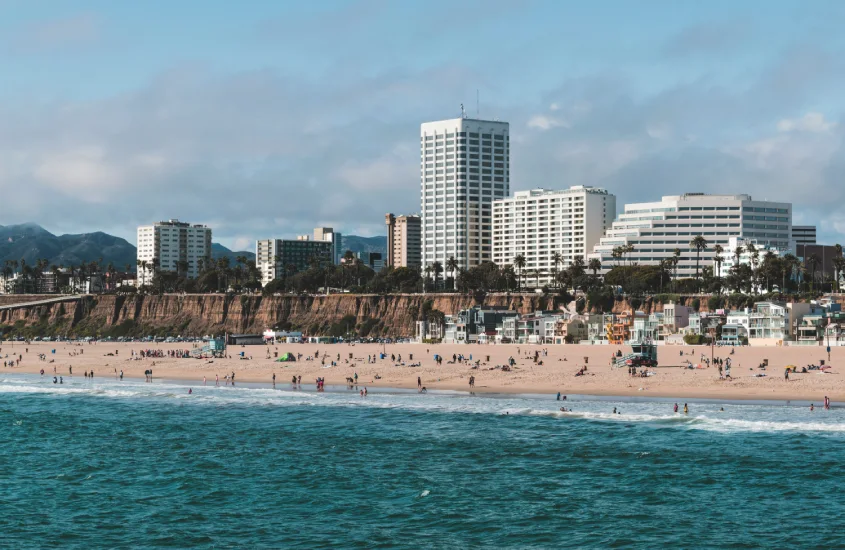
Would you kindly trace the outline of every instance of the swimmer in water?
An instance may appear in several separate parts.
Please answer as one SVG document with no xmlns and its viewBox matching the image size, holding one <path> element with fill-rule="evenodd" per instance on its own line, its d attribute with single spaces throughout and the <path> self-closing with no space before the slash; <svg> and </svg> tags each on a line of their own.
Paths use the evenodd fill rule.
<svg viewBox="0 0 845 550">
<path fill-rule="evenodd" d="M 189 388 L 189 392 L 188 393 L 189 395 L 192 394 L 192 388 Z"/>
<path fill-rule="evenodd" d="M 613 409 L 613 414 L 617 414 L 617 409 L 615 406 Z"/>
<path fill-rule="evenodd" d="M 688 408 L 687 404 L 685 402 L 684 408 L 683 410 L 684 414 L 688 414 L 689 411 Z"/>
</svg>

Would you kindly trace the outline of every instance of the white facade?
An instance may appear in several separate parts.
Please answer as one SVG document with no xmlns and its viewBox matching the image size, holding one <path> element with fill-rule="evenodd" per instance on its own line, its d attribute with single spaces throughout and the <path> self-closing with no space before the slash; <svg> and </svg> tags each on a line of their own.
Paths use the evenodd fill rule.
<svg viewBox="0 0 845 550">
<path fill-rule="evenodd" d="M 541 285 L 552 283 L 554 270 L 566 268 L 577 257 L 585 258 L 602 237 L 614 218 L 616 209 L 616 197 L 602 189 L 580 186 L 576 186 L 565 190 L 548 190 L 540 189 L 516 192 L 512 198 L 498 199 L 493 203 L 493 262 L 500 266 L 511 264 L 517 255 L 524 255 L 526 262 L 526 271 L 539 270 L 541 274 L 539 280 Z M 553 258 L 558 252 L 564 261 L 556 267 Z M 536 282 L 536 278 L 528 276 L 528 283 Z"/>
<path fill-rule="evenodd" d="M 737 258 L 735 252 L 738 247 L 742 247 L 742 252 L 739 256 L 739 265 L 748 265 L 753 266 L 754 260 L 754 255 L 748 251 L 748 245 L 752 244 L 758 254 L 757 258 L 758 266 L 763 260 L 764 256 L 767 252 L 771 252 L 779 257 L 786 252 L 779 249 L 758 244 L 757 240 L 738 237 L 731 237 L 728 242 L 728 246 L 723 246 L 724 250 L 721 256 L 721 262 L 719 266 L 716 260 L 716 254 L 713 255 L 713 270 L 714 276 L 723 277 L 727 277 L 730 273 L 731 268 L 737 264 Z"/>
<path fill-rule="evenodd" d="M 700 267 L 712 264 L 714 256 L 713 248 L 717 243 L 727 248 L 731 237 L 744 237 L 754 239 L 762 245 L 790 252 L 794 245 L 791 240 L 792 204 L 752 200 L 750 195 L 711 195 L 696 193 L 689 193 L 679 196 L 664 196 L 660 202 L 627 204 L 605 235 L 594 248 L 590 258 L 600 258 L 605 273 L 616 263 L 611 256 L 613 249 L 620 246 L 633 245 L 635 250 L 617 262 L 621 264 L 657 265 L 661 260 L 672 258 L 677 247 L 681 253 L 676 274 L 680 278 L 695 277 L 697 251 L 689 246 L 690 241 L 701 234 L 708 242 L 708 249 L 700 253 Z"/>
<path fill-rule="evenodd" d="M 509 196 L 509 123 L 460 118 L 421 124 L 421 174 L 422 268 L 437 262 L 444 266 L 450 257 L 455 257 L 461 268 L 466 269 L 492 259 L 492 201 Z"/>
<path fill-rule="evenodd" d="M 139 226 L 137 230 L 137 261 L 147 261 L 146 273 L 139 266 L 138 279 L 143 284 L 150 284 L 153 273 L 153 264 L 157 260 L 159 272 L 180 272 L 179 262 L 186 262 L 187 268 L 183 273 L 189 278 L 197 278 L 201 261 L 207 265 L 211 260 L 211 243 L 212 229 L 204 225 L 193 225 L 175 220 L 159 222 L 148 226 Z"/>
</svg>

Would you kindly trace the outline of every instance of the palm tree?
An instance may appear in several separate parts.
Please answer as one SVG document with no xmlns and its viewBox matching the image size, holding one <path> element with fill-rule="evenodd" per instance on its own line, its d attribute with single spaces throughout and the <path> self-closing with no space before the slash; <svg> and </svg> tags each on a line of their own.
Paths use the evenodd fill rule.
<svg viewBox="0 0 845 550">
<path fill-rule="evenodd" d="M 453 290 L 457 290 L 456 277 L 455 273 L 460 265 L 459 264 L 455 257 L 451 255 L 446 261 L 445 268 L 451 275 L 453 279 Z"/>
<path fill-rule="evenodd" d="M 836 252 L 836 254 L 833 260 L 833 264 L 835 275 L 836 291 L 840 293 L 840 282 L 839 278 L 842 271 L 843 261 L 837 261 L 843 259 L 843 249 L 842 245 L 838 243 L 834 245 Z"/>
<path fill-rule="evenodd" d="M 593 273 L 593 277 L 597 276 L 598 271 L 600 271 L 602 267 L 601 261 L 597 258 L 591 258 L 588 263 L 588 267 Z"/>
<path fill-rule="evenodd" d="M 429 280 L 433 271 L 433 266 L 431 265 L 427 265 L 424 269 L 426 276 L 424 279 L 423 283 L 423 287 L 424 293 L 427 286 Z"/>
<path fill-rule="evenodd" d="M 522 286 L 520 283 L 520 278 L 522 277 L 526 262 L 525 256 L 522 254 L 518 254 L 514 259 L 513 264 L 519 271 L 517 280 L 518 284 L 518 290 L 521 290 Z"/>
<path fill-rule="evenodd" d="M 816 271 L 821 262 L 820 258 L 815 254 L 811 254 L 806 260 L 806 267 L 809 268 L 812 274 L 811 279 L 810 291 L 813 292 L 816 275 Z"/>
<path fill-rule="evenodd" d="M 723 258 L 722 256 L 724 252 L 724 248 L 719 244 L 714 245 L 714 252 L 715 256 L 714 261 L 716 263 L 717 271 L 717 276 L 720 277 L 722 276 L 721 267 L 723 262 Z"/>
<path fill-rule="evenodd" d="M 563 256 L 558 252 L 554 252 L 551 257 L 553 264 L 552 277 L 555 281 L 557 278 L 557 274 L 559 270 L 559 266 L 563 261 Z"/>
<path fill-rule="evenodd" d="M 623 252 L 626 256 L 626 262 L 630 261 L 628 256 L 627 256 L 635 251 L 635 246 L 632 244 L 628 244 L 623 247 Z"/>
<path fill-rule="evenodd" d="M 623 257 L 624 247 L 618 246 L 612 249 L 611 253 L 611 257 L 614 261 L 615 266 L 618 267 L 619 265 L 619 260 Z"/>
<path fill-rule="evenodd" d="M 435 261 L 432 265 L 432 271 L 434 275 L 434 279 L 435 291 L 437 288 L 437 284 L 440 276 L 444 270 L 443 265 L 439 261 Z"/>
<path fill-rule="evenodd" d="M 697 254 L 696 261 L 696 280 L 699 281 L 699 272 L 700 254 L 703 250 L 707 250 L 708 246 L 708 242 L 703 236 L 699 235 L 690 241 L 690 247 L 695 249 Z M 700 294 L 700 281 L 699 283 L 698 290 Z"/>
</svg>

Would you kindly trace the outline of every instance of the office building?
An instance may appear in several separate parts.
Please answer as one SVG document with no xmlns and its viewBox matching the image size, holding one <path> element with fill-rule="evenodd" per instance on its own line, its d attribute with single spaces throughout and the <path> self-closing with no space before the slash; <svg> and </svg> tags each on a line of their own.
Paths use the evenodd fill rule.
<svg viewBox="0 0 845 550">
<path fill-rule="evenodd" d="M 421 267 L 421 216 L 408 215 L 395 216 L 389 212 L 385 217 L 387 228 L 387 253 L 386 266 L 417 268 Z"/>
<path fill-rule="evenodd" d="M 327 227 L 314 228 L 313 237 L 315 241 L 333 242 L 332 258 L 333 264 L 339 264 L 344 252 L 342 242 L 342 233 L 333 231 L 333 228 Z"/>
<path fill-rule="evenodd" d="M 275 279 L 282 279 L 287 275 L 291 275 L 308 269 L 315 263 L 322 265 L 328 265 L 333 263 L 334 245 L 332 241 L 320 241 L 304 238 L 295 240 L 277 239 L 258 240 L 256 244 L 256 266 L 261 274 L 262 286 Z"/>
<path fill-rule="evenodd" d="M 817 244 L 816 226 L 801 225 L 801 226 L 792 226 L 792 238 L 796 245 L 813 245 Z"/>
<path fill-rule="evenodd" d="M 158 264 L 157 270 L 163 272 L 176 272 L 189 278 L 197 278 L 202 265 L 209 265 L 211 261 L 211 247 L 212 229 L 204 225 L 193 225 L 173 219 L 146 226 L 139 226 L 137 230 L 137 261 L 146 262 L 146 270 L 139 268 L 138 274 L 139 284 L 150 284 L 153 273 L 154 264 Z"/>
<path fill-rule="evenodd" d="M 576 186 L 565 190 L 551 190 L 539 189 L 516 192 L 513 197 L 495 200 L 493 204 L 493 262 L 500 266 L 513 263 L 516 255 L 522 255 L 526 261 L 525 269 L 529 272 L 540 270 L 539 285 L 547 285 L 552 283 L 555 272 L 570 265 L 577 256 L 584 259 L 603 236 L 615 217 L 616 203 L 615 196 L 603 189 L 581 186 Z M 526 282 L 533 284 L 539 279 L 532 275 Z M 561 255 L 562 262 L 555 264 L 555 254 Z"/>
<path fill-rule="evenodd" d="M 461 268 L 467 269 L 492 259 L 492 201 L 509 196 L 509 125 L 505 122 L 460 118 L 422 124 L 420 137 L 421 153 L 421 167 L 422 268 L 437 262 L 444 266 L 449 257 L 454 257 Z"/>
<path fill-rule="evenodd" d="M 834 263 L 834 259 L 842 256 L 837 250 L 835 246 L 828 245 L 808 244 L 796 244 L 796 248 L 795 255 L 799 258 L 806 269 L 802 276 L 804 280 L 810 280 L 813 275 L 813 269 L 812 262 L 807 262 L 813 255 L 818 259 L 818 263 L 815 267 L 815 273 L 817 281 L 832 279 L 835 273 Z"/>
<path fill-rule="evenodd" d="M 750 195 L 711 195 L 700 193 L 688 193 L 683 195 L 662 197 L 661 202 L 627 204 L 588 258 L 600 258 L 605 273 L 616 264 L 657 265 L 662 260 L 674 257 L 674 249 L 680 249 L 677 271 L 677 278 L 695 277 L 697 252 L 690 245 L 690 241 L 700 235 L 708 241 L 708 248 L 700 252 L 699 273 L 702 266 L 712 265 L 715 254 L 712 249 L 717 243 L 727 249 L 731 237 L 743 237 L 755 240 L 759 246 L 792 252 L 792 205 L 785 203 L 753 200 Z M 615 248 L 632 245 L 634 249 L 615 259 L 611 256 Z"/>
</svg>

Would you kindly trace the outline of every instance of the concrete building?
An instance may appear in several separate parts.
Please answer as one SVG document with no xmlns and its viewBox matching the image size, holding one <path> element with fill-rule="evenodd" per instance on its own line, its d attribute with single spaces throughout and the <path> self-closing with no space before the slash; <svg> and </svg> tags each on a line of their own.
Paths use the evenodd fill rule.
<svg viewBox="0 0 845 550">
<path fill-rule="evenodd" d="M 137 230 L 137 260 L 147 262 L 146 272 L 139 268 L 138 278 L 145 284 L 150 284 L 153 273 L 153 265 L 156 261 L 160 272 L 178 272 L 190 278 L 197 278 L 202 264 L 208 265 L 211 261 L 211 249 L 212 229 L 204 225 L 193 225 L 174 219 L 145 226 L 139 226 Z"/>
<path fill-rule="evenodd" d="M 753 200 L 750 195 L 709 195 L 701 193 L 688 193 L 683 195 L 662 197 L 661 202 L 628 204 L 588 257 L 600 259 L 605 273 L 617 262 L 629 264 L 656 265 L 662 260 L 672 258 L 676 247 L 681 252 L 676 274 L 680 278 L 695 277 L 697 251 L 689 246 L 690 241 L 700 235 L 708 241 L 708 249 L 701 252 L 699 267 L 711 264 L 714 257 L 713 246 L 719 244 L 726 248 L 731 237 L 742 237 L 754 239 L 762 246 L 792 252 L 792 204 Z M 619 260 L 612 259 L 613 249 L 633 244 L 634 250 Z"/>
<path fill-rule="evenodd" d="M 387 253 L 386 266 L 417 268 L 421 268 L 421 216 L 407 215 L 394 216 L 391 212 L 385 215 L 385 222 L 387 226 Z"/>
<path fill-rule="evenodd" d="M 799 226 L 795 225 L 792 228 L 792 238 L 796 245 L 813 245 L 817 244 L 817 228 L 813 225 L 803 225 Z"/>
<path fill-rule="evenodd" d="M 283 279 L 286 274 L 291 274 L 308 269 L 315 260 L 322 265 L 334 264 L 334 253 L 335 247 L 333 241 L 322 241 L 299 238 L 295 240 L 276 239 L 258 240 L 256 244 L 256 266 L 261 274 L 262 286 L 275 279 Z"/>
<path fill-rule="evenodd" d="M 552 190 L 540 189 L 516 192 L 512 198 L 497 199 L 493 203 L 493 262 L 500 266 L 512 263 L 517 255 L 525 256 L 527 271 L 540 270 L 539 285 L 552 284 L 555 270 L 564 268 L 571 264 L 576 257 L 584 258 L 600 240 L 612 222 L 616 211 L 616 197 L 603 189 L 581 186 L 575 186 L 565 190 Z M 553 258 L 559 253 L 563 260 L 561 264 L 555 265 Z M 536 282 L 537 278 L 528 277 L 529 282 Z"/>
<path fill-rule="evenodd" d="M 330 227 L 320 227 L 314 229 L 313 236 L 313 241 L 331 242 L 333 246 L 332 253 L 332 260 L 334 264 L 338 265 L 345 252 L 343 249 L 342 239 L 342 235 L 340 232 L 336 232 Z"/>
<path fill-rule="evenodd" d="M 819 264 L 816 268 L 816 278 L 817 282 L 833 278 L 835 273 L 833 262 L 834 258 L 841 256 L 837 251 L 835 246 L 822 245 L 796 244 L 796 255 L 807 269 L 803 276 L 808 281 L 812 276 L 812 270 L 806 261 L 814 254 L 819 260 Z"/>
<path fill-rule="evenodd" d="M 741 246 L 742 252 L 738 258 L 738 265 L 745 265 L 754 266 L 754 254 L 750 252 L 748 248 L 749 244 L 753 245 L 754 249 L 757 253 L 757 265 L 759 266 L 765 256 L 769 251 L 779 257 L 787 252 L 777 248 L 759 244 L 756 239 L 737 237 L 729 238 L 727 247 L 723 245 L 724 251 L 721 256 L 721 261 L 717 263 L 717 255 L 713 252 L 713 260 L 712 264 L 714 276 L 719 277 L 726 277 L 731 273 L 731 269 L 737 264 L 737 258 L 735 251 Z M 758 285 L 754 290 L 758 292 L 763 288 Z"/>
<path fill-rule="evenodd" d="M 451 256 L 457 260 L 460 268 L 467 269 L 492 259 L 492 201 L 509 196 L 509 124 L 505 122 L 459 118 L 421 124 L 421 155 L 420 175 L 421 179 L 422 268 L 437 262 L 444 266 Z"/>
</svg>

